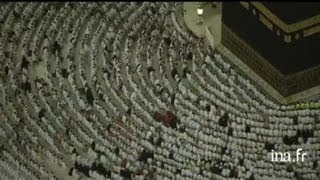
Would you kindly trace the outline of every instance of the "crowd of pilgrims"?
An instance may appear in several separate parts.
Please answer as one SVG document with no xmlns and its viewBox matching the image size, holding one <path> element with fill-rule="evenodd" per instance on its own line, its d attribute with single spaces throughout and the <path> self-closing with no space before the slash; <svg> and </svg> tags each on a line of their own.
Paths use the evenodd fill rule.
<svg viewBox="0 0 320 180">
<path fill-rule="evenodd" d="M 319 179 L 320 135 L 320 124 L 319 109 L 306 107 L 298 109 L 293 105 L 281 105 L 266 95 L 245 76 L 240 73 L 220 52 L 210 46 L 205 38 L 196 38 L 183 24 L 182 3 L 164 2 L 105 2 L 93 3 L 85 2 L 63 3 L 18 2 L 6 2 L 0 4 L 0 120 L 0 179 L 81 179 L 90 177 L 94 179 L 272 179 Z M 272 163 L 269 154 L 270 150 L 292 152 L 300 148 L 309 153 L 304 163 Z M 319 107 L 319 101 L 314 101 L 312 107 Z"/>
</svg>

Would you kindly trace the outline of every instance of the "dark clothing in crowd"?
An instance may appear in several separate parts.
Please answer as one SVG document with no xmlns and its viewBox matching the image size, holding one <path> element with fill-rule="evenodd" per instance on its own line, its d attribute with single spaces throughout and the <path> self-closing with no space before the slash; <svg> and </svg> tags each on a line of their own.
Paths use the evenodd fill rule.
<svg viewBox="0 0 320 180">
<path fill-rule="evenodd" d="M 15 36 L 15 32 L 12 30 L 8 32 L 8 36 L 10 37 L 14 37 Z"/>
<path fill-rule="evenodd" d="M 92 105 L 93 105 L 94 98 L 92 92 L 90 88 L 88 89 L 87 89 L 86 93 L 86 97 L 89 104 Z"/>
<path fill-rule="evenodd" d="M 232 136 L 233 134 L 233 128 L 229 128 L 228 133 L 229 136 Z"/>
<path fill-rule="evenodd" d="M 109 70 L 105 68 L 103 71 L 103 73 L 106 73 L 108 78 L 110 78 L 110 74 Z"/>
<path fill-rule="evenodd" d="M 290 164 L 286 166 L 286 171 L 291 172 L 293 172 L 293 168 L 292 164 Z"/>
<path fill-rule="evenodd" d="M 237 178 L 239 174 L 239 169 L 238 171 L 237 167 L 235 167 L 231 170 L 231 174 L 230 172 L 231 177 L 236 178 Z"/>
<path fill-rule="evenodd" d="M 161 122 L 167 127 L 177 128 L 176 127 L 177 123 L 177 119 L 176 115 L 171 112 L 172 111 L 167 111 L 165 115 L 158 113 L 160 112 L 155 112 L 154 117 L 157 122 Z"/>
<path fill-rule="evenodd" d="M 173 159 L 173 153 L 171 151 L 169 154 L 169 158 L 172 159 Z"/>
<path fill-rule="evenodd" d="M 126 168 L 127 162 L 127 160 L 125 159 L 123 159 L 120 164 L 121 168 Z"/>
<path fill-rule="evenodd" d="M 225 154 L 227 149 L 228 148 L 225 147 L 221 148 L 221 155 Z"/>
<path fill-rule="evenodd" d="M 9 70 L 8 66 L 5 66 L 5 70 L 4 68 L 5 72 L 5 74 L 8 75 Z"/>
<path fill-rule="evenodd" d="M 126 169 L 124 170 L 120 170 L 120 176 L 121 176 L 126 180 L 131 180 L 131 176 L 132 172 L 130 170 Z"/>
<path fill-rule="evenodd" d="M 77 162 L 75 162 L 74 167 L 74 168 L 85 175 L 85 176 L 90 177 L 89 174 L 90 169 L 89 168 L 88 166 L 83 166 L 85 165 L 80 164 Z"/>
<path fill-rule="evenodd" d="M 228 125 L 228 116 L 226 113 L 224 116 L 219 119 L 219 125 L 225 127 Z"/>
<path fill-rule="evenodd" d="M 156 146 L 160 146 L 162 141 L 162 138 L 160 136 L 157 141 L 155 143 Z"/>
<path fill-rule="evenodd" d="M 103 95 L 104 94 L 100 93 L 99 93 L 98 97 L 99 95 L 99 100 L 103 102 L 105 101 L 103 97 Z"/>
<path fill-rule="evenodd" d="M 313 131 L 305 130 L 298 130 L 297 132 L 297 136 L 300 137 L 302 137 L 305 143 L 307 142 L 308 138 L 315 136 L 313 135 Z"/>
<path fill-rule="evenodd" d="M 285 136 L 283 139 L 283 143 L 287 145 L 298 144 L 298 137 L 296 136 L 291 137 Z"/>
<path fill-rule="evenodd" d="M 191 61 L 193 57 L 193 53 L 191 52 L 189 52 L 187 56 L 187 60 L 190 60 Z"/>
<path fill-rule="evenodd" d="M 69 172 L 68 170 L 68 175 L 71 176 L 72 176 L 72 171 L 73 173 L 74 168 L 70 168 Z"/>
<path fill-rule="evenodd" d="M 218 167 L 218 165 L 214 165 L 216 166 L 211 166 L 210 170 L 214 173 L 217 174 L 221 174 L 222 172 L 222 168 Z"/>
<path fill-rule="evenodd" d="M 106 129 L 107 129 L 108 132 L 110 132 L 112 126 L 111 122 L 110 124 L 108 124 Z"/>
<path fill-rule="evenodd" d="M 254 180 L 255 179 L 253 173 L 249 178 L 248 180 Z"/>
<path fill-rule="evenodd" d="M 94 140 L 91 144 L 91 149 L 93 149 L 94 151 L 96 144 Z"/>
<path fill-rule="evenodd" d="M 293 117 L 293 123 L 294 125 L 298 125 L 298 118 L 297 117 Z"/>
<path fill-rule="evenodd" d="M 63 78 L 68 78 L 69 73 L 68 73 L 67 69 L 63 69 L 65 68 L 61 69 L 61 73 Z"/>
<path fill-rule="evenodd" d="M 186 129 L 186 127 L 184 126 L 180 126 L 179 130 L 178 128 L 179 132 L 184 133 Z"/>
<path fill-rule="evenodd" d="M 239 159 L 239 165 L 242 166 L 244 165 L 244 160 L 243 159 Z"/>
<path fill-rule="evenodd" d="M 44 118 L 45 109 L 41 109 L 38 114 L 38 117 L 40 120 L 43 116 Z"/>
<path fill-rule="evenodd" d="M 206 111 L 209 112 L 210 112 L 211 108 L 211 107 L 208 103 L 206 106 Z"/>
<path fill-rule="evenodd" d="M 299 174 L 301 173 L 295 172 L 294 173 L 294 177 L 299 180 L 304 178 L 302 176 L 302 175 Z"/>
<path fill-rule="evenodd" d="M 187 74 L 191 74 L 190 70 L 188 68 L 184 68 L 183 71 L 183 78 L 186 78 L 187 76 Z"/>
<path fill-rule="evenodd" d="M 73 148 L 72 153 L 73 154 L 78 154 L 75 148 L 74 150 Z"/>
<path fill-rule="evenodd" d="M 298 139 L 300 137 L 302 137 L 305 143 L 307 142 L 308 138 L 315 136 L 313 135 L 313 131 L 302 130 L 298 130 L 296 136 L 291 137 L 285 136 L 283 139 L 284 144 L 289 145 L 295 144 L 299 144 Z"/>
<path fill-rule="evenodd" d="M 94 171 L 95 171 L 99 174 L 105 176 L 103 177 L 107 177 L 110 178 L 111 176 L 111 171 L 106 169 L 106 167 L 105 169 L 101 163 L 96 163 L 95 161 L 92 165 L 92 166 L 91 170 Z"/>
<path fill-rule="evenodd" d="M 55 43 L 53 45 L 53 53 L 57 52 L 55 51 L 60 51 L 61 46 L 60 45 L 56 40 Z"/>
<path fill-rule="evenodd" d="M 6 58 L 10 58 L 10 52 L 9 51 L 5 51 L 4 54 L 4 55 Z"/>
<path fill-rule="evenodd" d="M 103 175 L 105 177 L 110 178 L 111 176 L 111 171 L 106 169 L 106 167 L 105 169 L 101 163 L 96 163 L 95 161 L 92 165 L 92 167 L 87 166 L 80 164 L 77 162 L 75 162 L 74 167 L 75 168 L 71 168 L 68 173 L 71 177 L 73 169 L 75 169 L 84 174 L 85 176 L 90 177 L 89 174 L 90 171 L 94 171 L 101 175 Z"/>
<path fill-rule="evenodd" d="M 164 38 L 164 40 L 168 46 L 169 44 L 170 46 L 171 40 L 170 38 Z"/>
<path fill-rule="evenodd" d="M 4 145 L 1 145 L 0 148 L 0 152 L 1 154 L 4 149 Z"/>
<path fill-rule="evenodd" d="M 120 151 L 118 147 L 116 147 L 114 151 L 115 154 L 118 155 L 119 155 L 119 153 Z"/>
<path fill-rule="evenodd" d="M 268 142 L 266 142 L 265 145 L 265 149 L 270 152 L 272 150 L 273 150 L 275 145 Z"/>
<path fill-rule="evenodd" d="M 245 131 L 246 133 L 250 133 L 251 129 L 250 126 L 246 125 Z"/>
<path fill-rule="evenodd" d="M 78 92 L 79 91 L 81 95 L 85 95 L 85 88 L 78 88 Z"/>
<path fill-rule="evenodd" d="M 179 73 L 178 72 L 176 68 L 173 68 L 171 72 L 171 76 L 174 80 L 175 75 Z"/>
<path fill-rule="evenodd" d="M 28 55 L 30 58 L 33 54 L 33 51 L 32 50 L 28 50 Z"/>
<path fill-rule="evenodd" d="M 171 101 L 169 102 L 173 105 L 174 105 L 175 95 L 176 94 L 172 94 L 171 97 Z"/>
<path fill-rule="evenodd" d="M 152 67 L 148 67 L 147 70 L 147 71 L 149 75 L 151 71 L 152 72 L 156 70 Z"/>
<path fill-rule="evenodd" d="M 29 65 L 29 62 L 23 54 L 21 66 L 21 69 L 26 68 L 27 69 Z"/>
<path fill-rule="evenodd" d="M 315 160 L 313 162 L 313 167 L 315 170 L 318 166 L 318 162 L 319 161 Z"/>
<path fill-rule="evenodd" d="M 154 157 L 154 153 L 144 150 L 143 150 L 139 158 L 138 157 L 138 161 L 141 161 L 146 163 L 148 159 L 148 158 L 153 159 Z"/>
<path fill-rule="evenodd" d="M 68 128 L 66 128 L 65 133 L 68 138 L 70 134 L 70 129 Z"/>
<path fill-rule="evenodd" d="M 28 81 L 28 79 L 24 84 L 23 82 L 22 88 L 24 91 L 29 92 L 31 91 L 31 85 Z"/>
<path fill-rule="evenodd" d="M 131 108 L 127 108 L 129 109 L 125 112 L 129 115 L 131 114 Z"/>
</svg>

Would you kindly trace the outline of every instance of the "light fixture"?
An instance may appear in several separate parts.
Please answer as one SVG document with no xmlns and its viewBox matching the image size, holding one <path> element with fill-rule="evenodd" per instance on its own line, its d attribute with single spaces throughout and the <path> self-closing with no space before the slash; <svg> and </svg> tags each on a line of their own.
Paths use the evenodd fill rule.
<svg viewBox="0 0 320 180">
<path fill-rule="evenodd" d="M 198 15 L 202 15 L 203 13 L 203 9 L 201 8 L 197 8 L 197 13 Z"/>
</svg>

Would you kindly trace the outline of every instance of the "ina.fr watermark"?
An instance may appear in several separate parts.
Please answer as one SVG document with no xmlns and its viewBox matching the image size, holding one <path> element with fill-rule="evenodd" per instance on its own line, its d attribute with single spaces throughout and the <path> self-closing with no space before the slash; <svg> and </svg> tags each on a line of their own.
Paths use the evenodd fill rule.
<svg viewBox="0 0 320 180">
<path fill-rule="evenodd" d="M 293 155 L 289 152 L 277 152 L 273 150 L 272 150 L 270 154 L 271 154 L 271 161 L 274 162 L 304 162 L 308 153 L 302 151 L 302 148 L 298 148 L 300 149 L 297 149 L 295 154 Z"/>
</svg>

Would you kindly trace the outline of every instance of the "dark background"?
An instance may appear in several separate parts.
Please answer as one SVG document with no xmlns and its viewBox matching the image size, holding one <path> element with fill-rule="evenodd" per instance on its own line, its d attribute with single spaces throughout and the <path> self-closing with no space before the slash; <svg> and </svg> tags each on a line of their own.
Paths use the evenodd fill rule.
<svg viewBox="0 0 320 180">
<path fill-rule="evenodd" d="M 276 15 L 282 20 L 288 24 L 294 23 L 311 17 L 320 14 L 320 2 L 269 2 L 262 2 L 263 5 L 267 7 L 270 11 Z"/>
</svg>

